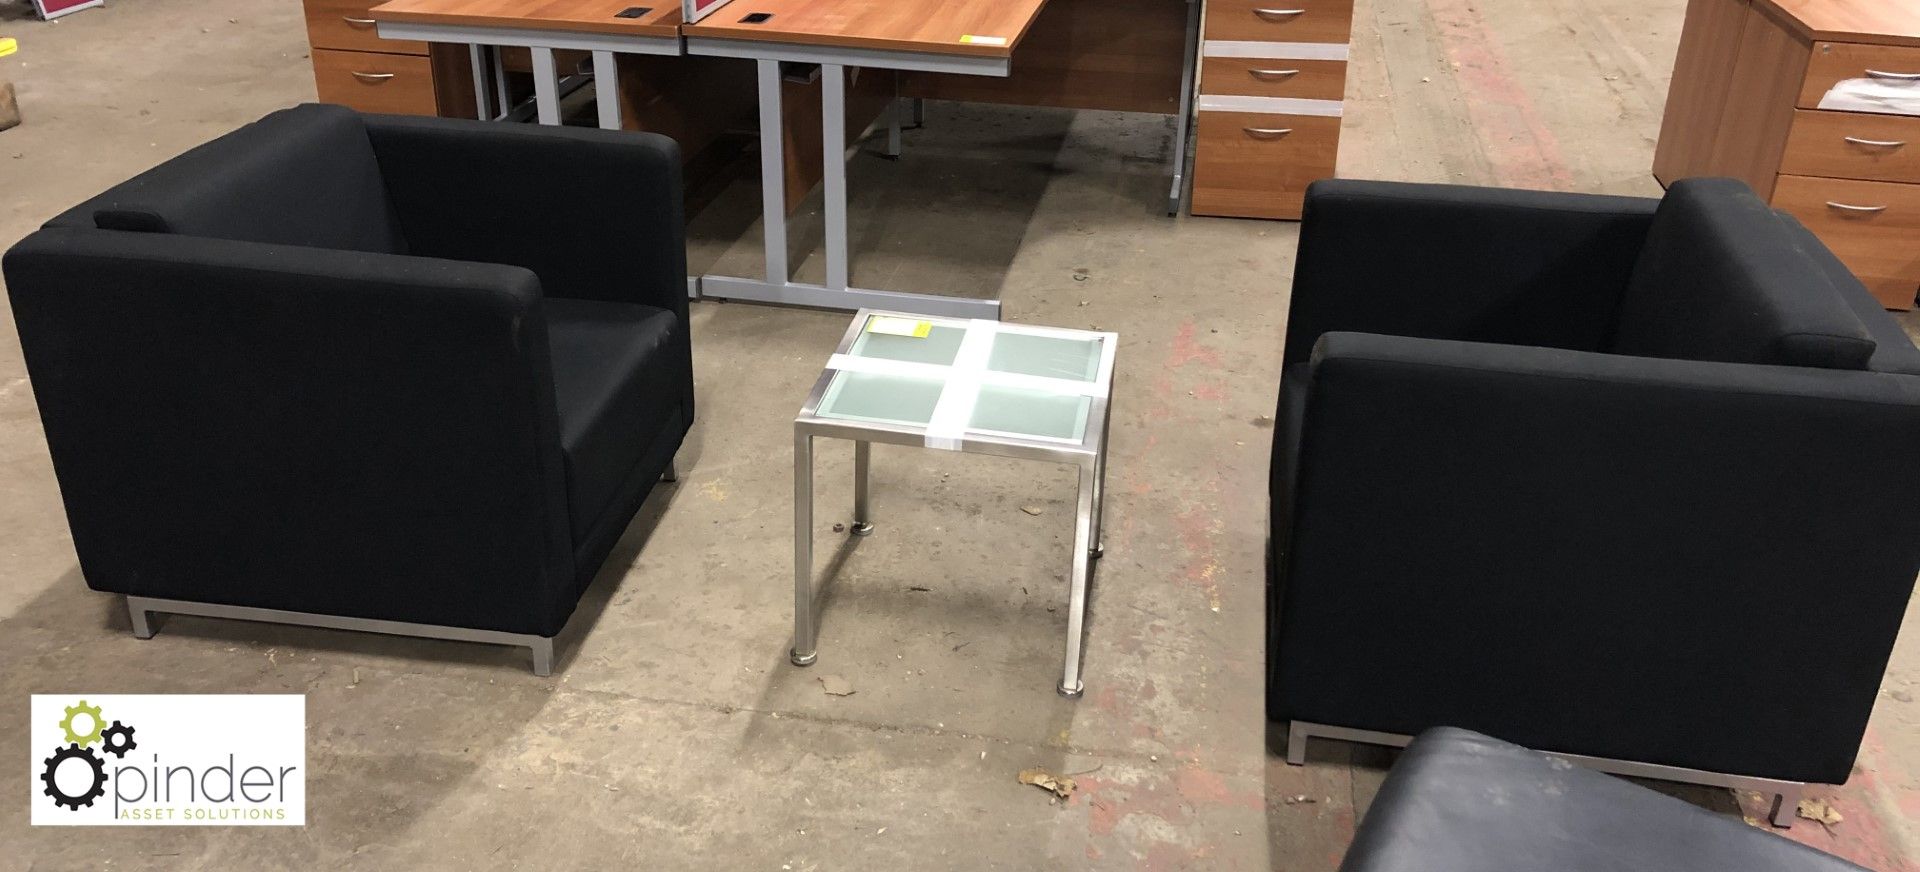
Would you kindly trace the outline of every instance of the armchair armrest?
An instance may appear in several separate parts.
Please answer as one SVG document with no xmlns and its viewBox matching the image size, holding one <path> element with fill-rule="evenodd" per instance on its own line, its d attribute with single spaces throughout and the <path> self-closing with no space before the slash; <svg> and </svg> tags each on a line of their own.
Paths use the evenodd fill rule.
<svg viewBox="0 0 1920 872">
<path fill-rule="evenodd" d="M 572 606 L 557 604 L 573 576 L 564 474 L 539 283 L 525 268 L 158 234 L 52 228 L 29 236 L 5 256 L 4 269 L 19 332 L 86 579 L 96 589 L 151 596 L 550 635 Z"/>
<path fill-rule="evenodd" d="M 1600 349 L 1612 333 L 1614 318 L 1659 200 L 1609 196 L 1351 180 L 1327 180 L 1314 183 L 1307 191 L 1287 329 L 1285 359 L 1288 364 L 1305 361 L 1322 333 L 1343 331 L 1592 350 Z"/>
<path fill-rule="evenodd" d="M 425 117 L 369 115 L 364 119 L 384 180 L 413 255 L 521 266 L 536 272 L 548 297 L 645 304 L 677 313 L 684 323 L 687 298 L 682 186 L 678 145 L 666 137 L 645 133 L 520 125 Z"/>
<path fill-rule="evenodd" d="M 1845 780 L 1854 757 L 1920 566 L 1920 467 L 1911 457 L 1920 435 L 1920 378 L 1888 374 L 1623 357 L 1559 350 L 1335 333 L 1323 337 L 1315 352 L 1283 580 L 1274 592 L 1280 645 L 1269 692 L 1274 717 L 1412 733 L 1443 723 L 1490 731 L 1531 747 L 1810 782 Z"/>
</svg>

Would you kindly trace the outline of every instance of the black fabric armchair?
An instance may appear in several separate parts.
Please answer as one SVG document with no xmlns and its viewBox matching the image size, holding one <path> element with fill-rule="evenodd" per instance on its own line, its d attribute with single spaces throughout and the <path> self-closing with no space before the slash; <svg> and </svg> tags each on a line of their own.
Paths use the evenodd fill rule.
<svg viewBox="0 0 1920 872">
<path fill-rule="evenodd" d="M 127 594 L 136 632 L 149 635 L 148 612 L 185 612 L 530 645 L 538 673 L 550 670 L 551 643 L 655 482 L 666 476 L 694 414 L 677 146 L 661 136 L 358 114 L 340 107 L 308 105 L 280 112 L 198 148 L 57 217 L 6 254 L 4 273 L 84 576 L 92 589 Z"/>
<path fill-rule="evenodd" d="M 1813 235 L 1730 179 L 1677 182 L 1663 200 L 1347 181 L 1319 182 L 1308 193 L 1288 331 L 1271 484 L 1268 716 L 1291 723 L 1289 758 L 1298 763 L 1309 735 L 1396 742 L 1440 724 L 1462 726 L 1549 751 L 1657 765 L 1662 777 L 1740 785 L 1781 795 L 1789 819 L 1796 783 L 1847 779 L 1920 564 L 1920 352 Z"/>
</svg>

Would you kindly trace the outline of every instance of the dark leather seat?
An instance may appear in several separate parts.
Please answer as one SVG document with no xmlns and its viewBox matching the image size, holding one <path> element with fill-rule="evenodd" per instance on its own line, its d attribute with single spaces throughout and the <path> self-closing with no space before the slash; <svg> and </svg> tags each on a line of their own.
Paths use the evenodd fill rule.
<svg viewBox="0 0 1920 872">
<path fill-rule="evenodd" d="M 1455 728 L 1436 728 L 1421 735 L 1399 759 L 1362 821 L 1341 868 L 1342 872 L 1860 872 L 1861 867 L 1757 828 L 1621 780 L 1475 733 Z"/>
</svg>

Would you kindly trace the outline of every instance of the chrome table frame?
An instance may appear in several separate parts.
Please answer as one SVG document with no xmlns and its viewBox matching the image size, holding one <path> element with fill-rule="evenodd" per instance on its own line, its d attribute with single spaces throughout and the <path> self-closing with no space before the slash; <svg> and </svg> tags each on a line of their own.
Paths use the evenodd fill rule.
<svg viewBox="0 0 1920 872">
<path fill-rule="evenodd" d="M 929 436 L 928 427 L 819 417 L 818 410 L 838 371 L 829 367 L 821 373 L 794 424 L 794 629 L 790 660 L 795 666 L 810 666 L 817 659 L 817 627 L 813 581 L 813 447 L 815 438 L 840 438 L 855 443 L 854 512 L 851 535 L 868 536 L 873 530 L 869 485 L 871 443 L 906 445 L 1074 465 L 1078 470 L 1078 492 L 1069 590 L 1067 635 L 1062 679 L 1056 690 L 1072 699 L 1084 693 L 1081 668 L 1086 607 L 1093 562 L 1103 554 L 1102 526 L 1113 376 L 1118 337 L 1114 333 L 1001 324 L 997 330 L 1104 339 L 1097 381 L 1106 389 L 1090 396 L 1086 430 L 1080 443 L 970 432 L 955 440 Z M 835 354 L 847 355 L 871 315 L 896 315 L 948 326 L 967 326 L 965 321 L 862 309 L 839 341 Z"/>
<path fill-rule="evenodd" d="M 1805 783 L 1722 773 L 1671 766 L 1541 750 L 1543 754 L 1602 772 L 1617 775 L 1753 791 L 1773 798 L 1769 816 L 1772 826 L 1779 828 L 1792 828 Z M 1406 747 L 1414 738 L 1406 735 L 1335 726 L 1295 720 L 1289 723 L 1286 761 L 1291 765 L 1305 765 L 1307 739 L 1314 737 L 1393 747 Z"/>
</svg>

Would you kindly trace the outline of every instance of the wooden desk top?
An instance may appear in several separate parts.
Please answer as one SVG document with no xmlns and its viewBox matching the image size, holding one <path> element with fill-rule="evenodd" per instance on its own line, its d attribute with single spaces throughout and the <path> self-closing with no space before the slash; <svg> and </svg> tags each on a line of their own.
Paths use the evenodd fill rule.
<svg viewBox="0 0 1920 872">
<path fill-rule="evenodd" d="M 1755 0 L 1778 14 L 1809 40 L 1902 45 L 1920 45 L 1920 0 Z"/>
<path fill-rule="evenodd" d="M 373 7 L 367 15 L 379 21 L 467 26 L 551 30 L 637 36 L 678 37 L 682 18 L 680 0 L 391 0 Z M 638 18 L 616 18 L 618 12 L 634 6 L 651 7 L 651 11 Z"/>
<path fill-rule="evenodd" d="M 780 42 L 794 44 L 850 47 L 996 58 L 1008 58 L 1047 0 L 734 0 L 698 23 L 682 26 L 685 36 Z M 743 18 L 754 13 L 770 13 L 772 17 L 760 24 L 741 23 Z"/>
</svg>

